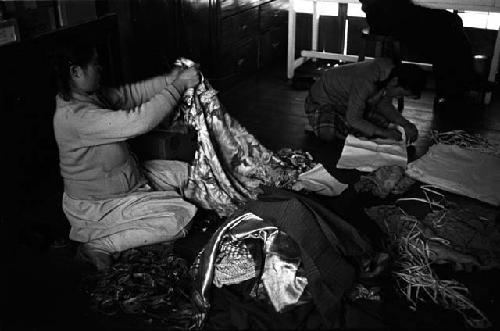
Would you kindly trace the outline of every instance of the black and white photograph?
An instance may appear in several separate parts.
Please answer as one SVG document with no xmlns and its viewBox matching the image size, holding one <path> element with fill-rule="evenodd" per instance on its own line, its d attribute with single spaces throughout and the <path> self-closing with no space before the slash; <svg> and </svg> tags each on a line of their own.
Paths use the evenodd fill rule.
<svg viewBox="0 0 500 331">
<path fill-rule="evenodd" d="M 353 330 L 380 329 L 426 330 L 499 329 L 500 321 L 500 0 L 0 0 L 0 103 L 4 189 L 0 219 L 2 277 L 0 330 Z"/>
</svg>

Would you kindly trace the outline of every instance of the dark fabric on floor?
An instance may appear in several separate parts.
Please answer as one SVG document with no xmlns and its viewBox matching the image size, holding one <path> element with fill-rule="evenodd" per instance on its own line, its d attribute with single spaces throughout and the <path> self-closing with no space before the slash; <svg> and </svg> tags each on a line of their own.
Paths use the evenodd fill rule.
<svg viewBox="0 0 500 331">
<path fill-rule="evenodd" d="M 214 329 L 221 330 L 229 329 L 248 330 L 320 330 L 331 329 L 324 326 L 320 313 L 313 302 L 309 302 L 300 306 L 296 306 L 281 313 L 276 312 L 270 304 L 258 301 L 251 297 L 249 293 L 254 284 L 255 280 L 249 280 L 237 285 L 226 286 L 222 288 L 213 288 L 212 295 L 212 307 L 204 329 L 210 330 Z M 395 318 L 386 312 L 387 308 L 382 302 L 366 300 L 358 300 L 354 302 L 343 301 L 337 323 L 338 329 L 385 329 L 399 325 L 402 326 L 401 322 L 392 324 L 384 322 L 382 314 Z M 400 308 L 393 311 L 398 313 L 397 319 L 409 318 L 409 311 Z"/>
<path fill-rule="evenodd" d="M 371 249 L 352 226 L 329 210 L 312 200 L 292 192 L 278 189 L 266 188 L 265 193 L 260 196 L 258 201 L 251 201 L 243 207 L 243 212 L 251 212 L 272 223 L 291 237 L 300 246 L 306 276 L 316 305 L 324 319 L 328 328 L 338 325 L 338 318 L 340 314 L 341 299 L 345 292 L 353 286 L 356 279 L 361 259 L 371 253 Z"/>
<path fill-rule="evenodd" d="M 359 195 L 351 185 L 338 197 L 321 196 L 315 194 L 306 196 L 306 197 L 315 201 L 345 220 L 357 230 L 363 238 L 369 241 L 375 251 L 384 251 L 388 237 L 373 220 L 370 219 L 363 208 L 364 205 L 369 205 L 369 199 L 374 200 L 367 194 Z"/>
<path fill-rule="evenodd" d="M 281 313 L 276 312 L 273 306 L 268 303 L 258 301 L 250 296 L 250 292 L 255 282 L 255 278 L 236 285 L 225 286 L 221 288 L 214 287 L 212 291 L 212 307 L 207 320 L 206 329 L 239 329 L 262 330 L 266 329 L 275 330 L 301 330 L 305 329 L 312 330 L 322 329 L 322 320 L 312 301 L 285 311 Z"/>
</svg>

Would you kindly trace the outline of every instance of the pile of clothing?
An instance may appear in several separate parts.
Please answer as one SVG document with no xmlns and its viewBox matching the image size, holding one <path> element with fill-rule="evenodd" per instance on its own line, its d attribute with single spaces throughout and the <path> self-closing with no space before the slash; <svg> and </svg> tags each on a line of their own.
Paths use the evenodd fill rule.
<svg viewBox="0 0 500 331">
<path fill-rule="evenodd" d="M 256 200 L 248 202 L 221 226 L 197 257 L 191 271 L 194 281 L 193 298 L 199 310 L 199 327 L 206 322 L 209 327 L 218 328 L 284 328 L 293 329 L 317 327 L 330 328 L 341 325 L 340 317 L 343 297 L 353 287 L 365 261 L 373 258 L 374 253 L 369 244 L 361 238 L 354 228 L 338 216 L 312 200 L 292 192 L 278 189 L 269 189 Z"/>
<path fill-rule="evenodd" d="M 245 328 L 330 328 L 341 324 L 340 315 L 343 295 L 354 287 L 358 275 L 372 258 L 373 250 L 352 226 L 335 214 L 314 201 L 291 191 L 310 190 L 325 195 L 339 195 L 347 186 L 334 178 L 306 152 L 284 149 L 276 153 L 270 151 L 224 110 L 217 97 L 217 92 L 203 79 L 198 86 L 185 92 L 174 122 L 196 131 L 198 144 L 194 159 L 189 168 L 189 178 L 182 189 L 183 197 L 205 210 L 215 211 L 223 222 L 198 256 L 191 270 L 193 285 L 192 297 L 197 314 L 190 314 L 191 310 L 186 309 L 185 322 L 191 322 L 195 318 L 197 328 L 207 324 L 218 328 L 221 321 L 234 323 L 230 327 Z M 134 309 L 126 311 L 154 316 L 159 301 L 168 302 L 172 297 L 167 294 L 182 293 L 184 285 L 158 298 L 154 287 L 161 283 L 155 279 L 156 267 L 151 275 L 144 270 L 135 268 L 135 261 L 130 265 L 116 264 L 111 271 L 113 275 L 100 280 L 110 288 L 137 288 L 134 279 L 147 281 L 146 293 L 129 294 L 122 298 L 120 294 L 129 292 L 121 290 L 110 298 L 102 293 L 109 293 L 102 287 L 94 288 L 93 292 L 99 308 L 112 301 L 115 310 L 130 302 Z M 231 314 L 231 318 L 222 318 L 218 311 Z M 170 308 L 180 309 L 171 303 Z M 165 314 L 170 319 L 172 314 Z"/>
</svg>

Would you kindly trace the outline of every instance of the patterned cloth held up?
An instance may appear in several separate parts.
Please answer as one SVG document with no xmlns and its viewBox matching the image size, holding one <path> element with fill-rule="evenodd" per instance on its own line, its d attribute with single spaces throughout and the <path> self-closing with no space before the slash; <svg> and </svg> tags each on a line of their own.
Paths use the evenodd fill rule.
<svg viewBox="0 0 500 331">
<path fill-rule="evenodd" d="M 197 88 L 188 90 L 183 97 L 183 102 L 180 106 L 186 124 L 194 128 L 198 135 L 198 148 L 195 155 L 195 159 L 190 168 L 190 174 L 185 193 L 187 198 L 207 209 L 213 209 L 221 216 L 226 216 L 236 209 L 239 204 L 248 199 L 255 199 L 258 193 L 258 187 L 262 184 L 270 184 L 270 163 L 273 153 L 264 147 L 235 120 L 223 111 L 215 92 L 206 81 L 197 86 Z"/>
<path fill-rule="evenodd" d="M 285 187 L 290 187 L 301 172 L 309 170 L 315 165 L 312 161 L 312 157 L 306 153 L 301 156 L 289 150 L 281 154 L 290 157 L 288 163 L 265 147 L 237 121 L 225 112 L 218 99 L 216 91 L 212 88 L 207 80 L 203 79 L 201 83 L 195 88 L 187 90 L 179 107 L 179 112 L 175 121 L 183 120 L 184 124 L 196 130 L 198 137 L 198 145 L 194 160 L 190 168 L 190 175 L 184 191 L 185 197 L 203 208 L 214 210 L 221 216 L 228 216 L 246 201 L 256 199 L 260 191 L 259 186 L 266 185 Z"/>
</svg>

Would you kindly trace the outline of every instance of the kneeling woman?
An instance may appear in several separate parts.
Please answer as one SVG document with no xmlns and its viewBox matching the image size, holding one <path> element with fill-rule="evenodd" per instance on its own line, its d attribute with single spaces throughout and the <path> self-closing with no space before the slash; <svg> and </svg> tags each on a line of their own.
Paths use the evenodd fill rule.
<svg viewBox="0 0 500 331">
<path fill-rule="evenodd" d="M 388 125 L 392 123 L 403 127 L 410 143 L 418 138 L 418 132 L 414 124 L 405 119 L 392 104 L 393 98 L 406 96 L 418 98 L 425 84 L 425 71 L 413 64 L 395 64 L 389 59 L 383 57 L 372 60 L 338 66 L 323 73 L 322 77 L 311 86 L 305 105 L 305 111 L 313 131 L 321 139 L 329 141 L 336 139 L 344 139 L 350 133 L 370 138 L 377 137 L 401 140 L 401 133 Z"/>
<path fill-rule="evenodd" d="M 183 236 L 196 210 L 195 206 L 181 198 L 182 188 L 188 176 L 187 164 L 175 161 L 156 161 L 155 170 L 161 162 L 164 171 L 153 173 L 149 172 L 147 164 L 140 166 L 127 144 L 127 140 L 147 132 L 155 127 L 172 113 L 185 90 L 199 83 L 199 74 L 196 69 L 175 69 L 168 74 L 114 89 L 102 87 L 100 83 L 101 71 L 95 47 L 91 43 L 79 42 L 62 47 L 57 53 L 55 64 L 59 90 L 56 99 L 56 110 L 53 121 L 55 136 L 59 149 L 60 169 L 64 182 L 63 209 L 71 225 L 70 239 L 83 243 L 80 250 L 99 270 L 109 266 L 111 253 L 118 252 L 138 246 L 173 240 Z"/>
</svg>

